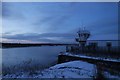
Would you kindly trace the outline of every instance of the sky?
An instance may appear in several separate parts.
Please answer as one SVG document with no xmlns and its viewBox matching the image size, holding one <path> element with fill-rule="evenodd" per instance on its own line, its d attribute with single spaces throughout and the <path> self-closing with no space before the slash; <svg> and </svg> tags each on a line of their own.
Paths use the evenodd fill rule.
<svg viewBox="0 0 120 80">
<path fill-rule="evenodd" d="M 116 2 L 3 2 L 2 5 L 2 17 L 1 15 L 2 21 L 2 37 L 3 41 L 9 41 L 13 42 L 15 41 L 34 42 L 50 42 L 57 43 L 55 42 L 66 43 L 74 43 L 77 36 L 77 30 L 78 32 L 79 28 L 84 27 L 91 32 L 90 40 L 114 40 L 118 39 L 118 3 Z"/>
</svg>

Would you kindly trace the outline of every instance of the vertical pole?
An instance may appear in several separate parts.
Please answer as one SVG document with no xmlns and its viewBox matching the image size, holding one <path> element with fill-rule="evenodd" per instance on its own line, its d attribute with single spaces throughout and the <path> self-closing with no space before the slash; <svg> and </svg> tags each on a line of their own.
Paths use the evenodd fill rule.
<svg viewBox="0 0 120 80">
<path fill-rule="evenodd" d="M 68 46 L 66 46 L 66 52 L 68 52 Z"/>
</svg>

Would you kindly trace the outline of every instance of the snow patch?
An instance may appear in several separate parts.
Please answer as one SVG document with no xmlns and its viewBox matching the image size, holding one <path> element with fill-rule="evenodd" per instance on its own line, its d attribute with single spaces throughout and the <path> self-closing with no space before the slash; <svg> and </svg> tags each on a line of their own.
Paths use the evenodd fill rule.
<svg viewBox="0 0 120 80">
<path fill-rule="evenodd" d="M 92 64 L 86 63 L 88 62 L 76 61 L 72 61 L 70 62 L 59 64 L 49 68 L 49 69 L 44 70 L 42 73 L 42 75 L 39 75 L 35 77 L 38 78 L 38 77 L 45 78 L 93 78 L 94 74 L 94 65 Z"/>
</svg>

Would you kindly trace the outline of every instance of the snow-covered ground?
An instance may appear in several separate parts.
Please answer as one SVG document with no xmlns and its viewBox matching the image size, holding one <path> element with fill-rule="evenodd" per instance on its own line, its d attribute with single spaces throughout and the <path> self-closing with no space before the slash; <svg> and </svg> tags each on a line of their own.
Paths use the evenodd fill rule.
<svg viewBox="0 0 120 80">
<path fill-rule="evenodd" d="M 59 64 L 49 68 L 49 69 L 44 70 L 42 73 L 42 75 L 39 75 L 35 77 L 48 78 L 92 78 L 94 75 L 94 66 L 95 65 L 84 62 L 80 61 L 73 61 L 71 62 L 70 62 Z"/>
<path fill-rule="evenodd" d="M 74 54 L 67 52 L 63 53 L 59 54 L 59 55 L 63 54 L 62 55 L 74 56 L 77 57 L 86 58 L 99 60 L 107 61 L 116 62 L 120 62 L 120 59 L 107 58 L 99 57 L 93 57 L 84 55 L 78 54 Z"/>
<path fill-rule="evenodd" d="M 10 74 L 3 77 L 6 78 L 92 78 L 90 79 L 96 78 L 97 73 L 96 66 L 94 64 L 86 63 L 88 62 L 78 61 L 73 61 L 69 62 L 58 64 L 42 71 L 41 73 L 41 71 L 37 71 L 37 73 L 35 74 L 30 75 L 29 71 L 28 73 L 20 72 L 22 73 Z M 115 78 L 120 79 L 120 77 L 118 76 L 114 76 L 110 74 L 107 72 L 103 72 L 105 77 L 110 78 Z"/>
<path fill-rule="evenodd" d="M 29 73 L 25 73 L 21 72 L 21 73 L 12 74 L 4 76 L 4 78 L 93 78 L 94 74 L 95 69 L 94 71 L 94 69 L 95 65 L 87 63 L 88 62 L 76 61 L 72 61 L 70 62 L 64 63 L 55 65 L 55 66 L 49 68 L 42 71 L 43 72 L 38 71 L 36 75 L 34 75 L 30 76 Z"/>
</svg>

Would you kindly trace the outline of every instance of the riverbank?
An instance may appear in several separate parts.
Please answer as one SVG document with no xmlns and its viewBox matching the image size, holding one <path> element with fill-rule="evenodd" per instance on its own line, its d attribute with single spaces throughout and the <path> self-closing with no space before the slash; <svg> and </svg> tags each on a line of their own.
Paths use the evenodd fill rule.
<svg viewBox="0 0 120 80">
<path fill-rule="evenodd" d="M 120 79 L 120 77 L 118 76 L 112 75 L 107 72 L 105 72 L 99 71 L 97 67 L 93 64 L 87 63 L 88 62 L 78 61 L 73 61 L 69 62 L 58 64 L 42 71 L 39 71 L 38 69 L 37 73 L 32 75 L 33 76 L 29 75 L 29 72 L 25 73 L 23 72 L 14 74 L 10 74 L 2 77 L 5 79 L 6 78 L 88 78 L 94 80 L 98 79 L 101 80 L 107 80 L 107 78 L 111 78 Z"/>
<path fill-rule="evenodd" d="M 93 78 L 94 76 L 94 70 L 95 72 L 94 67 L 94 66 L 95 65 L 91 64 L 85 62 L 79 61 L 74 61 L 70 62 L 59 64 L 56 65 L 42 71 L 42 73 L 39 69 L 36 73 L 37 74 L 29 75 L 29 72 L 26 73 L 22 72 L 14 74 L 10 74 L 2 77 L 5 78 Z"/>
</svg>

